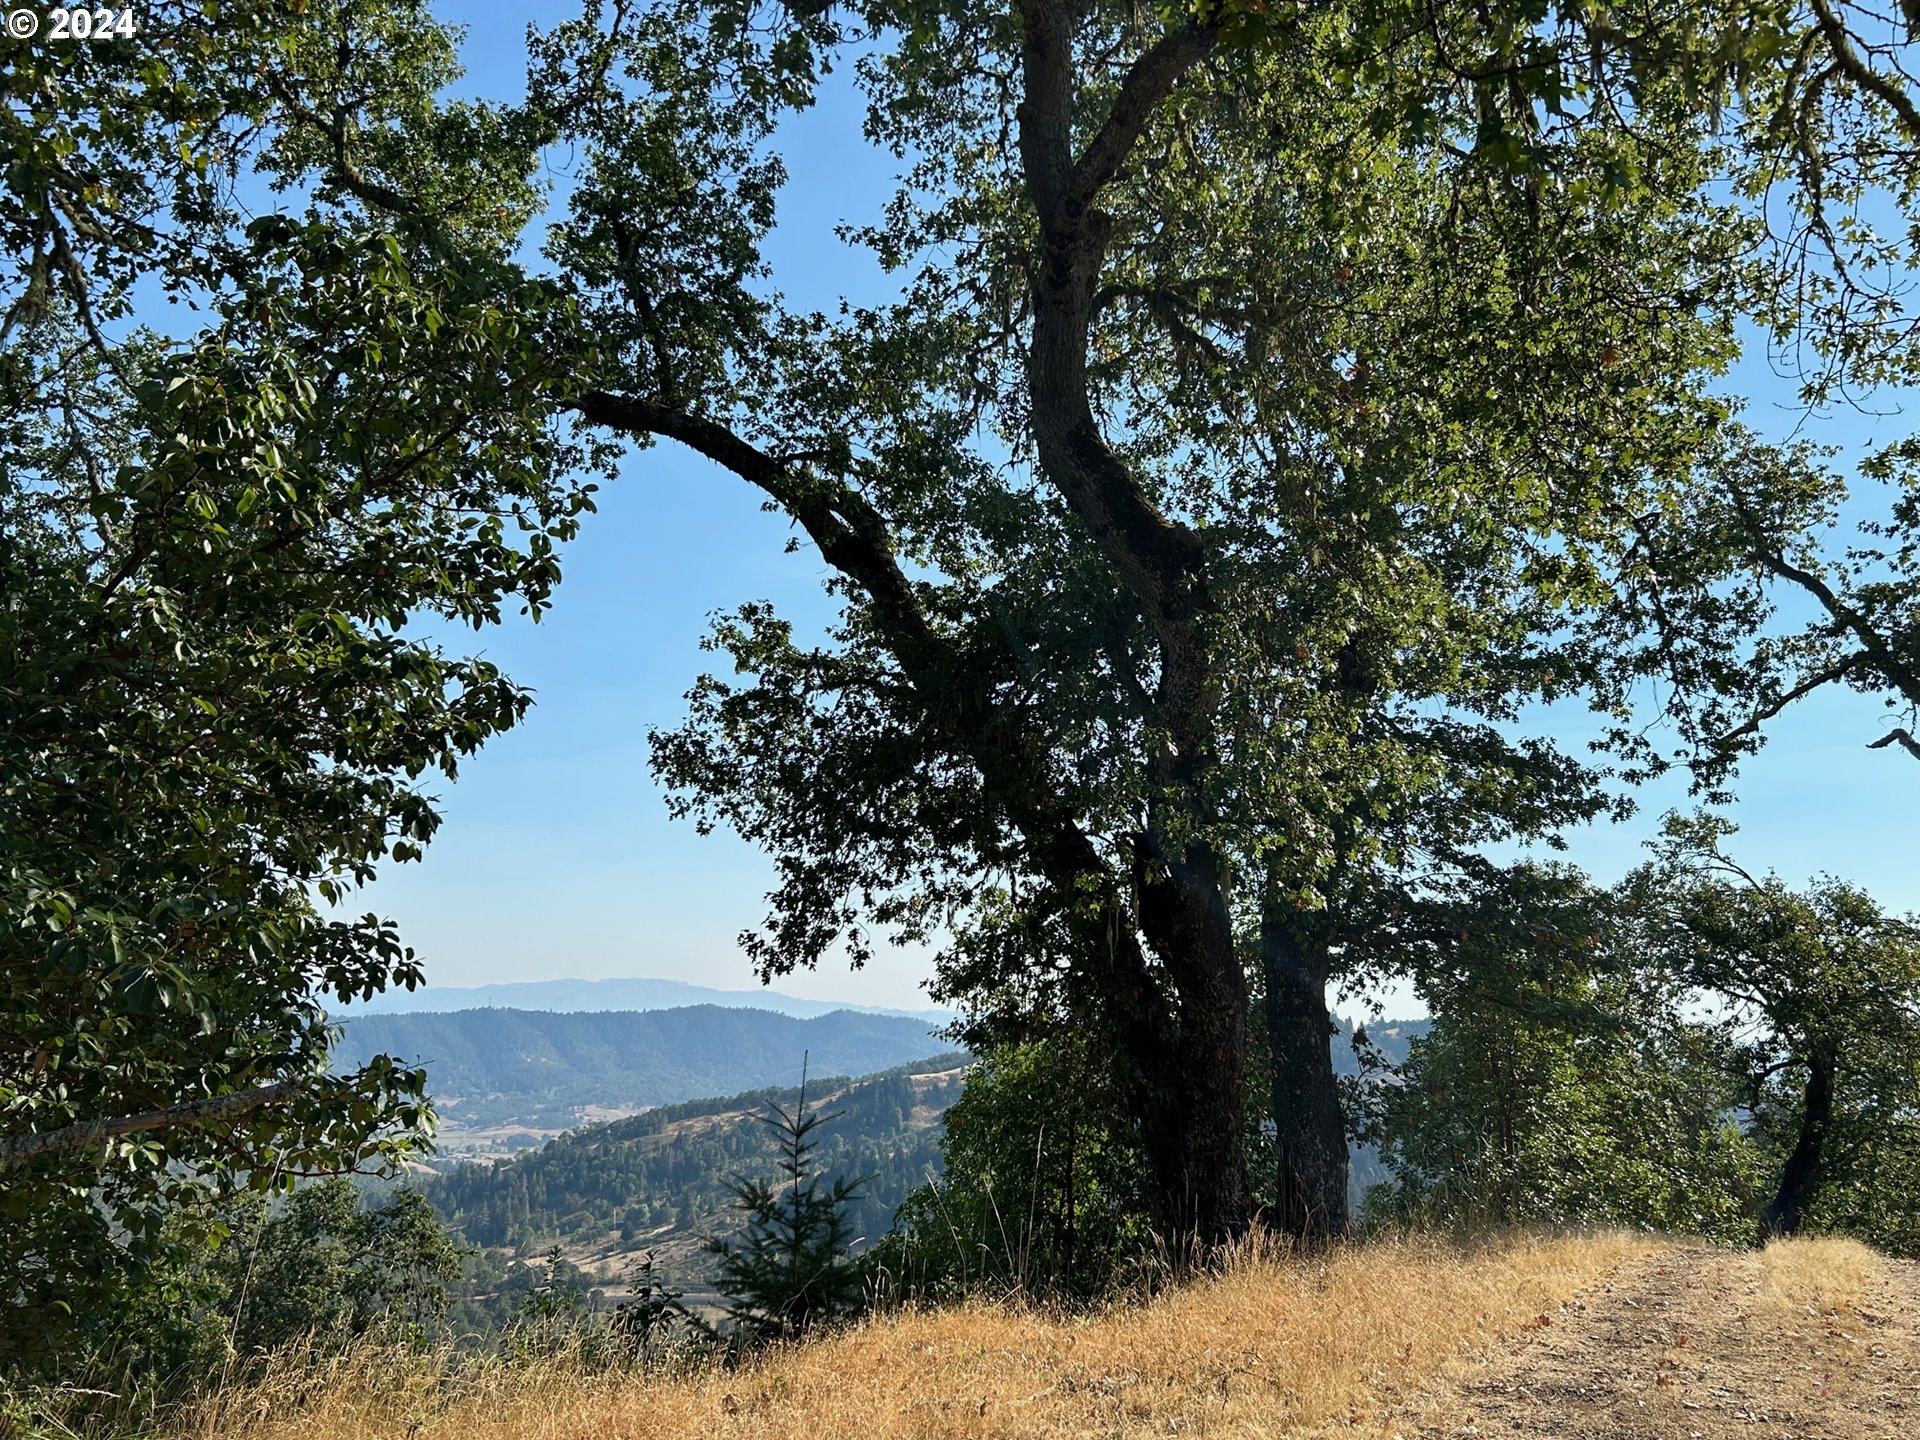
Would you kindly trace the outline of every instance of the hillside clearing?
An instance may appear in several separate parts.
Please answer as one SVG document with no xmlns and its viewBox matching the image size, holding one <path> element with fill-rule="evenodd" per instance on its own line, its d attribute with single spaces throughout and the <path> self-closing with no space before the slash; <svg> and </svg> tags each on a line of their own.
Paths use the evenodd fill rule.
<svg viewBox="0 0 1920 1440">
<path fill-rule="evenodd" d="M 741 1369 L 666 1380 L 504 1367 L 451 1394 L 421 1375 L 396 1390 L 344 1380 L 302 1406 L 273 1384 L 204 1413 L 185 1433 L 211 1440 L 369 1440 L 403 1433 L 417 1440 L 640 1440 L 691 1435 L 819 1440 L 878 1435 L 916 1440 L 1166 1436 L 1313 1437 L 1565 1436 L 1573 1440 L 1716 1440 L 1729 1436 L 1832 1440 L 1889 1440 L 1910 1435 L 1920 1410 L 1920 1283 L 1913 1264 L 1887 1261 L 1850 1242 L 1795 1242 L 1748 1254 L 1605 1235 L 1512 1241 L 1469 1249 L 1417 1242 L 1355 1246 L 1328 1260 L 1255 1261 L 1142 1306 L 1074 1320 L 981 1306 L 884 1318 Z"/>
<path fill-rule="evenodd" d="M 1148 1304 L 1075 1320 L 982 1306 L 883 1318 L 734 1372 L 711 1372 L 668 1381 L 503 1369 L 451 1399 L 424 1379 L 398 1395 L 345 1383 L 298 1408 L 274 1385 L 205 1415 L 193 1432 L 215 1440 L 368 1440 L 404 1433 L 422 1440 L 573 1440 L 685 1436 L 842 1440 L 852 1436 L 1279 1435 L 1350 1418 L 1420 1384 L 1449 1362 L 1484 1349 L 1654 1248 L 1644 1237 L 1605 1236 L 1511 1241 L 1464 1251 L 1434 1243 L 1356 1245 L 1325 1260 L 1249 1261 L 1220 1278 L 1180 1289 Z"/>
</svg>

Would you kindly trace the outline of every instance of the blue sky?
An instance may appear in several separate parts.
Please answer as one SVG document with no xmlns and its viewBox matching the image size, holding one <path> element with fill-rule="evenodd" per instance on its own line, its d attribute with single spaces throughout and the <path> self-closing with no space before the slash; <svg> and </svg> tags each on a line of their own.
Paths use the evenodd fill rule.
<svg viewBox="0 0 1920 1440">
<path fill-rule="evenodd" d="M 714 660 L 697 649 L 710 612 L 761 598 L 804 624 L 825 619 L 821 563 L 809 549 L 783 554 L 790 529 L 736 479 L 666 444 L 631 461 L 565 556 L 565 578 L 550 616 L 538 626 L 517 622 L 480 638 L 480 648 L 537 695 L 525 724 L 468 761 L 457 784 L 442 787 L 446 822 L 423 863 L 397 867 L 354 901 L 395 917 L 436 984 L 463 985 L 561 977 L 657 976 L 735 989 L 755 982 L 734 938 L 759 918 L 772 869 L 766 858 L 727 834 L 703 838 L 670 820 L 647 770 L 646 730 L 678 722 L 687 685 Z M 1744 772 L 1735 852 L 1751 870 L 1774 869 L 1796 882 L 1827 870 L 1864 884 L 1894 909 L 1920 909 L 1913 840 L 1920 811 L 1920 765 L 1897 750 L 1866 751 L 1883 727 L 1876 699 L 1834 691 L 1792 709 L 1772 726 L 1769 746 Z M 889 161 L 858 142 L 858 100 L 837 75 L 825 99 L 782 138 L 791 177 L 769 252 L 779 286 L 794 303 L 828 309 L 843 292 L 858 301 L 885 293 L 876 267 L 833 237 L 834 224 L 875 215 L 892 176 Z M 503 24 L 490 6 L 444 3 L 440 13 L 469 27 L 467 87 L 496 96 L 519 93 L 523 70 L 522 24 L 565 18 L 565 7 L 537 7 Z M 837 966 L 779 981 L 789 993 L 905 1008 L 923 1004 L 924 955 L 888 953 L 857 975 Z M 1569 859 L 1608 881 L 1637 862 L 1664 809 L 1687 802 L 1680 784 L 1647 791 L 1635 821 L 1573 833 Z M 1799 422 L 1791 386 L 1754 359 L 1733 376 L 1729 388 L 1750 398 L 1749 422 L 1778 434 Z M 1877 422 L 1852 414 L 1825 419 L 1806 433 L 1853 449 L 1868 442 Z M 1568 711 L 1569 736 L 1587 734 L 1584 716 Z M 1409 997 L 1394 995 L 1388 1009 L 1406 1014 Z"/>
</svg>

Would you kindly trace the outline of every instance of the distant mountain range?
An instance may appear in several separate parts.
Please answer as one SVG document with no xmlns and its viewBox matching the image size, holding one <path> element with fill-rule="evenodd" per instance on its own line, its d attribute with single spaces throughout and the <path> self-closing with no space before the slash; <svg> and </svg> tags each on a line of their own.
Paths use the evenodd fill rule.
<svg viewBox="0 0 1920 1440">
<path fill-rule="evenodd" d="M 599 980 L 567 979 L 515 982 L 475 987 L 428 986 L 412 991 L 390 991 L 343 1009 L 342 1016 L 461 1011 L 487 1007 L 549 1012 L 654 1011 L 701 1005 L 768 1011 L 806 1019 L 839 1011 L 908 1016 L 942 1025 L 953 1018 L 953 1012 L 935 1009 L 907 1010 L 804 999 L 770 989 L 735 990 L 706 987 L 673 980 L 649 978 L 620 978 Z"/>
<path fill-rule="evenodd" d="M 936 1031 L 938 1011 L 915 1015 L 841 1008 L 803 1016 L 731 1003 L 738 997 L 774 993 L 710 991 L 673 981 L 637 980 L 532 982 L 471 990 L 446 989 L 429 998 L 507 994 L 546 1001 L 548 1008 L 476 1006 L 454 1011 L 426 1009 L 410 1013 L 356 1012 L 345 1017 L 335 1062 L 344 1071 L 383 1053 L 426 1066 L 447 1138 L 510 1126 L 525 1132 L 475 1143 L 480 1150 L 515 1149 L 576 1125 L 702 1097 L 733 1094 L 796 1081 L 805 1055 L 814 1074 L 867 1075 L 949 1050 L 952 1043 Z M 1396 1063 L 1427 1021 L 1370 1025 L 1373 1041 Z M 1345 1076 L 1358 1073 L 1350 1042 L 1353 1024 L 1340 1019 L 1334 1046 L 1335 1068 Z M 658 1003 L 682 994 L 725 994 L 730 1002 L 661 1008 Z M 630 995 L 643 1001 L 633 1010 L 602 1010 L 596 1005 Z M 777 997 L 809 1009 L 816 1003 Z"/>
<path fill-rule="evenodd" d="M 642 1108 L 798 1082 L 804 1057 L 813 1074 L 862 1076 L 951 1050 L 925 1019 L 842 1010 L 804 1019 L 768 1011 L 701 1005 L 668 1010 L 564 1013 L 488 1008 L 442 1013 L 360 1015 L 346 1020 L 335 1053 L 337 1067 L 349 1070 L 382 1053 L 424 1066 L 444 1126 L 457 1132 L 513 1125 L 547 1133 Z"/>
</svg>

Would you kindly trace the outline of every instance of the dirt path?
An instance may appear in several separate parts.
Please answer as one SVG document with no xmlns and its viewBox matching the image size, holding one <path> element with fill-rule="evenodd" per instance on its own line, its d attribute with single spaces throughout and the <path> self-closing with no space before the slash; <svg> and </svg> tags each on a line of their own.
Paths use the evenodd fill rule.
<svg viewBox="0 0 1920 1440">
<path fill-rule="evenodd" d="M 1532 1323 L 1521 1340 L 1389 1412 L 1385 1434 L 1405 1437 L 1468 1436 L 1584 1440 L 1914 1440 L 1920 1437 L 1920 1264 L 1887 1261 L 1850 1247 L 1838 1255 L 1794 1247 L 1753 1254 L 1676 1247 L 1627 1264 L 1607 1283 Z"/>
</svg>

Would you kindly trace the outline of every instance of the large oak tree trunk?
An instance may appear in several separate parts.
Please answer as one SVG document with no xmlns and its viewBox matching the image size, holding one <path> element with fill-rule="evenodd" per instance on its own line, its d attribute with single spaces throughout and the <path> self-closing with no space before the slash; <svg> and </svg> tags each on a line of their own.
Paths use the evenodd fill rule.
<svg viewBox="0 0 1920 1440">
<path fill-rule="evenodd" d="M 1283 906 L 1269 905 L 1263 913 L 1260 946 L 1265 1012 L 1270 1055 L 1269 1084 L 1277 1153 L 1276 1197 L 1268 1223 L 1277 1231 L 1311 1243 L 1338 1237 L 1346 1230 L 1349 1161 L 1344 1120 L 1331 1054 L 1332 1019 L 1325 1000 L 1330 969 L 1325 947 L 1303 933 Z"/>
<path fill-rule="evenodd" d="M 1809 1056 L 1800 1127 L 1795 1144 L 1783 1168 L 1777 1191 L 1763 1214 L 1762 1238 L 1794 1235 L 1800 1230 L 1820 1171 L 1825 1144 L 1832 1120 L 1836 1064 L 1832 1049 L 1820 1046 Z"/>
<path fill-rule="evenodd" d="M 1188 976 L 1172 1025 L 1171 1043 L 1147 1050 L 1138 1065 L 1139 1089 L 1134 1098 L 1162 1225 L 1176 1254 L 1195 1246 L 1208 1250 L 1243 1236 L 1251 1223 L 1252 1207 L 1246 1176 L 1243 1125 L 1248 1040 L 1244 981 L 1236 967 Z"/>
<path fill-rule="evenodd" d="M 1155 649 L 1151 695 L 1135 675 L 1146 733 L 1147 822 L 1133 840 L 1140 932 L 1155 961 L 1152 1033 L 1131 1036 L 1124 1060 L 1137 1081 L 1130 1096 L 1170 1241 L 1214 1245 L 1243 1235 L 1251 1220 L 1242 1131 L 1247 1035 L 1245 976 L 1233 943 L 1223 858 L 1195 836 L 1210 823 L 1221 689 L 1213 652 L 1217 605 L 1208 579 L 1206 538 L 1163 504 L 1153 485 L 1107 443 L 1095 412 L 1088 368 L 1089 330 L 1113 224 L 1099 201 L 1183 75 L 1214 49 L 1220 35 L 1210 23 L 1175 24 L 1133 62 L 1093 133 L 1086 136 L 1076 38 L 1086 12 L 1070 0 L 1027 0 L 1018 9 L 1022 33 L 1022 96 L 1017 113 L 1022 168 L 1039 231 L 1027 380 L 1034 445 L 1040 468 L 1072 510 L 1140 610 Z"/>
</svg>

